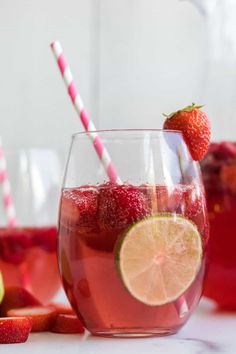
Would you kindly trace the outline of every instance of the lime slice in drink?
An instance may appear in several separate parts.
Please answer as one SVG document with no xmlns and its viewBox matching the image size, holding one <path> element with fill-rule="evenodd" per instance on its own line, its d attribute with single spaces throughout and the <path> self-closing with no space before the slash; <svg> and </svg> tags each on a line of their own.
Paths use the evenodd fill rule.
<svg viewBox="0 0 236 354">
<path fill-rule="evenodd" d="M 4 295 L 4 287 L 2 274 L 0 271 L 0 304 L 2 302 Z"/>
<path fill-rule="evenodd" d="M 166 214 L 158 214 L 144 219 L 133 225 L 119 242 L 116 255 L 118 269 L 125 286 L 132 296 L 143 303 L 153 306 L 166 304 L 176 300 L 182 294 L 187 290 L 194 280 L 200 268 L 202 259 L 202 244 L 201 237 L 195 225 L 187 219 L 181 216 Z"/>
</svg>

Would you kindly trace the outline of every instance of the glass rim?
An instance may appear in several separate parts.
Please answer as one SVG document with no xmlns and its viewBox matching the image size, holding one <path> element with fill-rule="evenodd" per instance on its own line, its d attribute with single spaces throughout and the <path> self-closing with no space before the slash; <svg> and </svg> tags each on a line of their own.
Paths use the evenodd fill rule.
<svg viewBox="0 0 236 354">
<path fill-rule="evenodd" d="M 148 132 L 152 133 L 156 132 L 161 133 L 174 133 L 182 135 L 182 131 L 178 130 L 165 129 L 145 128 L 144 129 L 140 128 L 135 129 L 131 128 L 129 129 L 102 129 L 87 131 L 80 131 L 72 134 L 72 139 L 73 139 L 79 136 L 84 136 L 89 134 L 89 133 L 93 134 L 94 133 L 99 134 L 97 135 L 104 133 L 113 133 L 118 132 L 116 133 L 123 132 L 135 132 Z"/>
</svg>

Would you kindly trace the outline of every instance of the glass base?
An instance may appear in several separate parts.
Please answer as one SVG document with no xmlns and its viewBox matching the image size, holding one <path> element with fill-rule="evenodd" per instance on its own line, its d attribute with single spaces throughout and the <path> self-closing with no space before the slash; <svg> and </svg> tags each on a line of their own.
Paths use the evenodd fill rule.
<svg viewBox="0 0 236 354">
<path fill-rule="evenodd" d="M 176 328 L 162 328 L 156 329 L 158 328 L 148 329 L 135 328 L 131 329 L 124 328 L 112 329 L 106 329 L 90 330 L 91 335 L 96 336 L 102 337 L 119 338 L 135 338 L 156 337 L 160 337 L 172 335 L 176 333 L 177 333 L 180 328 L 180 327 Z"/>
</svg>

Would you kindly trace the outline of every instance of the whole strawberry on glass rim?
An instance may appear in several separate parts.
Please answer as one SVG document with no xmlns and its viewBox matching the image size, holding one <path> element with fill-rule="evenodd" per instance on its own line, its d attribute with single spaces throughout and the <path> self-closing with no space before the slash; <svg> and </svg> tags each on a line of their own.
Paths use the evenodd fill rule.
<svg viewBox="0 0 236 354">
<path fill-rule="evenodd" d="M 196 161 L 200 161 L 205 155 L 209 147 L 211 134 L 210 127 L 210 123 L 206 113 L 200 109 L 204 106 L 199 106 L 192 102 L 192 105 L 188 106 L 169 115 L 165 115 L 166 119 L 163 126 L 164 129 L 177 130 L 181 131 L 191 154 L 192 158 Z"/>
</svg>

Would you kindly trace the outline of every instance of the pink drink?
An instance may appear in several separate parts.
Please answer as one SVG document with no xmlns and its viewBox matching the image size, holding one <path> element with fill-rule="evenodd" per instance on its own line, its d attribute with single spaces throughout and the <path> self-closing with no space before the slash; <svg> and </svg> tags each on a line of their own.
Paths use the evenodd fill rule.
<svg viewBox="0 0 236 354">
<path fill-rule="evenodd" d="M 34 227 L 0 228 L 0 269 L 2 272 L 5 286 L 15 286 L 24 287 L 43 303 L 49 302 L 57 292 L 60 286 L 60 280 L 57 263 L 56 252 L 56 245 L 57 229 L 53 225 L 52 227 Z"/>
<path fill-rule="evenodd" d="M 204 295 L 215 301 L 220 307 L 230 309 L 236 310 L 236 236 L 235 231 L 236 209 L 236 143 L 226 142 L 212 144 L 207 155 L 201 164 L 207 199 L 207 204 L 209 213 L 210 231 L 211 235 L 209 245 L 209 268 L 207 274 Z"/>
<path fill-rule="evenodd" d="M 147 334 L 163 333 L 172 333 L 176 331 L 186 322 L 186 317 L 181 319 L 174 303 L 170 303 L 159 306 L 149 306 L 135 299 L 125 288 L 115 265 L 117 242 L 132 224 L 148 216 L 160 213 L 167 213 L 183 215 L 193 221 L 197 226 L 202 239 L 203 252 L 205 256 L 205 248 L 208 238 L 208 226 L 205 216 L 206 212 L 204 198 L 204 194 L 194 184 L 188 185 L 177 185 L 171 191 L 165 186 L 154 186 L 142 185 L 138 187 L 127 184 L 121 185 L 107 183 L 99 186 L 84 186 L 63 190 L 61 201 L 59 235 L 59 263 L 65 291 L 69 300 L 86 327 L 94 334 L 101 334 L 112 335 L 119 333 L 131 334 L 135 332 Z M 188 318 L 199 301 L 202 290 L 204 271 L 204 255 L 202 265 L 195 280 L 183 295 L 189 307 Z"/>
</svg>

